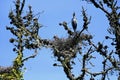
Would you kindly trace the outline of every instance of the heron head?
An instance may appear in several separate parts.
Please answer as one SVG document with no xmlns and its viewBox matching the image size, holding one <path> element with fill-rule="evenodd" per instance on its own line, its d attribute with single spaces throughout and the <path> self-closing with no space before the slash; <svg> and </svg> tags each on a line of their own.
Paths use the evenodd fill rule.
<svg viewBox="0 0 120 80">
<path fill-rule="evenodd" d="M 73 14 L 73 18 L 75 15 L 75 11 Z"/>
</svg>

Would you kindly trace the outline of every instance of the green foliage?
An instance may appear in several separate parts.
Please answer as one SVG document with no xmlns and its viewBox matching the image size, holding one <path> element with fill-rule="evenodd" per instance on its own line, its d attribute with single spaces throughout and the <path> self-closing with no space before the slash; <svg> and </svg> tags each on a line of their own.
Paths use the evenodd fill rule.
<svg viewBox="0 0 120 80">
<path fill-rule="evenodd" d="M 24 61 L 26 61 L 31 58 L 34 58 L 37 54 L 37 49 L 40 48 L 41 44 L 39 41 L 40 41 L 40 39 L 38 35 L 39 28 L 41 27 L 39 23 L 38 22 L 37 18 L 33 17 L 33 12 L 32 14 L 31 6 L 29 6 L 29 13 L 28 13 L 24 16 L 22 16 L 22 12 L 24 7 L 25 1 L 26 0 L 23 0 L 21 3 L 20 0 L 16 0 L 15 5 L 16 9 L 12 11 L 10 11 L 9 15 L 10 21 L 11 19 L 10 24 L 14 27 L 6 27 L 7 30 L 11 30 L 9 31 L 16 37 L 9 39 L 10 43 L 14 44 L 15 48 L 14 46 L 13 50 L 17 55 L 18 56 L 14 59 L 13 64 L 13 65 L 9 70 L 11 71 L 7 71 L 6 72 L 7 68 L 3 70 L 0 74 L 0 78 L 3 80 L 23 80 L 23 73 L 22 68 L 24 65 Z M 22 52 L 26 49 L 31 50 L 31 49 L 35 50 L 33 55 L 32 53 L 32 55 L 25 58 L 24 57 L 24 53 Z"/>
</svg>

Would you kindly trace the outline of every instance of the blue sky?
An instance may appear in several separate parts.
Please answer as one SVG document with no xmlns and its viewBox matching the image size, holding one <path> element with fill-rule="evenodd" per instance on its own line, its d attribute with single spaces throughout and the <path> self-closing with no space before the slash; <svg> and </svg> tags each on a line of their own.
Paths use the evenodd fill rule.
<svg viewBox="0 0 120 80">
<path fill-rule="evenodd" d="M 32 7 L 34 14 L 44 11 L 45 12 L 40 15 L 39 22 L 45 26 L 41 28 L 39 34 L 41 37 L 45 39 L 46 38 L 53 39 L 54 34 L 55 35 L 57 35 L 60 37 L 67 37 L 67 35 L 63 27 L 59 26 L 59 22 L 65 21 L 68 22 L 69 27 L 72 28 L 70 22 L 72 17 L 72 13 L 75 12 L 78 20 L 78 26 L 77 30 L 81 30 L 82 28 L 82 17 L 81 13 L 82 5 L 86 10 L 87 8 L 87 12 L 88 16 L 92 16 L 91 24 L 89 26 L 89 31 L 94 37 L 95 42 L 97 42 L 101 40 L 104 41 L 104 35 L 108 34 L 107 33 L 106 28 L 108 27 L 108 23 L 106 18 L 102 11 L 99 10 L 92 6 L 94 5 L 90 4 L 89 4 L 81 0 L 40 0 L 25 0 L 27 1 L 25 5 L 24 13 L 26 13 L 27 6 L 32 5 Z M 55 61 L 56 61 L 54 57 L 53 59 L 52 51 L 49 49 L 47 49 L 43 48 L 39 53 L 37 57 L 28 61 L 29 62 L 25 62 L 25 65 L 27 69 L 24 75 L 24 79 L 27 80 L 51 80 L 67 80 L 62 68 L 52 66 Z M 8 14 L 11 9 L 14 9 L 13 2 L 13 0 L 0 0 L 0 38 L 1 36 L 0 42 L 1 46 L 0 51 L 0 65 L 5 66 L 7 66 L 12 65 L 12 61 L 13 61 L 16 55 L 12 50 L 13 46 L 13 45 L 9 43 L 9 39 L 12 37 L 13 37 L 11 33 L 10 32 L 6 30 L 6 26 L 10 26 L 9 21 Z M 107 44 L 109 44 L 108 42 Z"/>
</svg>

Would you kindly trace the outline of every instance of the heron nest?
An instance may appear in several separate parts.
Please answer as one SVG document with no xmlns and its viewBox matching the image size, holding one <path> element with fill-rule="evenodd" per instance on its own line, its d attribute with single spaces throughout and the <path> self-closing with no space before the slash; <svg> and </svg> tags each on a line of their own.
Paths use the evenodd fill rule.
<svg viewBox="0 0 120 80">
<path fill-rule="evenodd" d="M 65 58 L 67 57 L 71 58 L 76 57 L 77 52 L 81 50 L 83 45 L 85 45 L 85 41 L 90 39 L 93 37 L 91 35 L 85 34 L 82 33 L 82 34 L 77 33 L 73 35 L 68 37 L 69 38 L 60 38 L 56 36 L 54 36 L 53 44 L 53 48 L 54 56 Z"/>
</svg>

